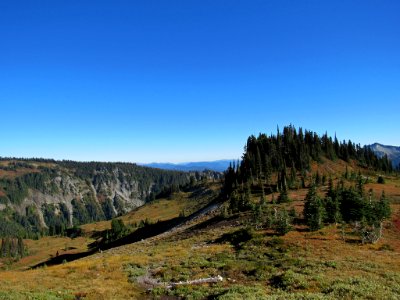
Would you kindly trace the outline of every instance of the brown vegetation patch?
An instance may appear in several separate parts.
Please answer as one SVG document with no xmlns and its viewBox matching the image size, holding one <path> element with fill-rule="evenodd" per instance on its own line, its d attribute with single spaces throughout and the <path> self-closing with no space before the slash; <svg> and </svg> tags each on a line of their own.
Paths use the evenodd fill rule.
<svg viewBox="0 0 400 300">
<path fill-rule="evenodd" d="M 14 178 L 22 176 L 26 174 L 33 173 L 40 173 L 40 170 L 36 169 L 20 168 L 14 171 L 12 170 L 1 170 L 0 168 L 0 177 L 5 178 L 13 179 Z"/>
</svg>

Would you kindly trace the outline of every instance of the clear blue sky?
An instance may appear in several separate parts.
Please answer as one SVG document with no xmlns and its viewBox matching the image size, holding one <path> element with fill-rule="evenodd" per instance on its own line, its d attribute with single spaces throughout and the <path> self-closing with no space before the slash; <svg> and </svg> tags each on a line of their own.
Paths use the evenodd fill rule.
<svg viewBox="0 0 400 300">
<path fill-rule="evenodd" d="M 176 162 L 239 158 L 249 134 L 276 132 L 276 127 L 291 124 L 322 133 L 337 134 L 338 138 L 365 144 L 380 142 L 385 144 L 400 145 L 400 1 L 281 1 L 204 1 L 117 1 L 5 0 L 0 2 L 0 156 L 39 157 L 62 159 L 141 162 L 162 161 Z"/>
</svg>

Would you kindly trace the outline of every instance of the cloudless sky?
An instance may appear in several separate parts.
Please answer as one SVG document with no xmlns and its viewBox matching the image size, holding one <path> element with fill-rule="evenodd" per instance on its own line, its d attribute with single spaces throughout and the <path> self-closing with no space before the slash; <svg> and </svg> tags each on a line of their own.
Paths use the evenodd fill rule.
<svg viewBox="0 0 400 300">
<path fill-rule="evenodd" d="M 239 158 L 248 135 L 261 133 L 276 133 L 276 128 L 291 124 L 321 133 L 337 134 L 338 138 L 364 144 L 376 142 L 400 146 L 400 1 L 326 1 L 314 0 L 206 1 L 168 0 L 152 1 L 2 0 L 0 6 L 0 156 L 29 157 L 82 160 L 146 162 L 159 161 L 179 162 Z"/>
</svg>

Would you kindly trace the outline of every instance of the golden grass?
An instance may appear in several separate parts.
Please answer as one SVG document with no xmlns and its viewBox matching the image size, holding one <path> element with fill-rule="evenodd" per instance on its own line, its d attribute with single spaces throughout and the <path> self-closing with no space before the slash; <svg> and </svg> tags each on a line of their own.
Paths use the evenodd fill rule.
<svg viewBox="0 0 400 300">
<path fill-rule="evenodd" d="M 148 219 L 149 221 L 153 222 L 171 219 L 179 216 L 180 211 L 186 208 L 186 204 L 183 199 L 178 199 L 168 200 L 162 199 L 164 200 L 158 200 L 141 207 L 119 218 L 123 220 L 125 224 L 133 224 L 138 223 L 142 220 Z M 99 222 L 82 225 L 81 227 L 85 232 L 102 231 L 111 228 L 111 221 L 101 221 Z"/>
<path fill-rule="evenodd" d="M 85 295 L 86 299 L 141 299 L 143 290 L 128 281 L 127 275 L 124 270 L 126 264 L 133 264 L 148 268 L 170 268 L 181 267 L 183 263 L 195 262 L 200 258 L 214 257 L 222 253 L 234 253 L 232 245 L 209 243 L 225 233 L 236 229 L 229 226 L 216 226 L 186 238 L 179 234 L 123 246 L 76 261 L 52 267 L 48 267 L 26 271 L 13 271 L 1 272 L 0 281 L 0 290 L 14 292 L 52 292 L 61 297 L 81 295 Z M 357 276 L 382 276 L 386 273 L 400 273 L 400 254 L 399 231 L 394 228 L 385 230 L 384 237 L 375 245 L 365 245 L 348 243 L 342 240 L 340 232 L 335 226 L 325 227 L 321 232 L 307 233 L 295 230 L 282 237 L 286 244 L 296 246 L 295 258 L 306 261 L 310 266 L 318 266 L 328 262 L 335 262 L 336 268 L 324 268 L 322 273 L 315 274 L 315 278 L 320 277 L 327 282 Z M 223 283 L 224 287 L 229 288 L 234 282 L 252 286 L 258 283 L 233 270 L 229 273 L 233 278 Z M 193 270 L 195 278 L 208 277 L 210 270 L 197 268 Z M 380 251 L 380 247 L 386 244 L 391 245 L 393 251 Z M 311 285 L 308 291 L 312 293 L 315 286 Z M 237 262 L 239 269 L 241 263 L 239 258 Z M 61 239 L 57 245 L 63 245 Z M 52 252 L 58 247 L 54 246 Z"/>
<path fill-rule="evenodd" d="M 15 271 L 1 272 L 0 287 L 0 291 L 39 292 L 53 292 L 61 297 L 69 295 L 85 295 L 85 299 L 136 299 L 139 295 L 139 290 L 127 282 L 126 274 L 123 272 L 122 265 L 127 259 L 121 256 L 117 256 L 106 260 L 100 259 L 82 260 L 52 267 L 48 267 L 22 272 Z"/>
<path fill-rule="evenodd" d="M 176 270 L 188 271 L 184 266 L 193 262 L 194 268 L 190 272 L 191 279 L 220 274 L 231 277 L 229 281 L 225 278 L 220 287 L 227 288 L 239 284 L 247 286 L 261 286 L 270 294 L 274 291 L 268 280 L 261 281 L 242 272 L 252 263 L 243 258 L 243 254 L 237 254 L 231 244 L 220 244 L 213 242 L 224 233 L 231 232 L 247 224 L 243 216 L 230 223 L 222 223 L 193 232 L 189 230 L 162 236 L 108 250 L 76 261 L 56 266 L 24 271 L 13 270 L 0 272 L 0 291 L 33 293 L 32 292 L 53 293 L 65 298 L 83 295 L 88 299 L 143 299 L 142 288 L 129 282 L 125 269 L 127 264 L 134 264 L 150 270 L 168 273 L 181 272 Z M 341 229 L 333 225 L 312 233 L 304 231 L 304 226 L 298 226 L 282 238 L 285 244 L 293 247 L 287 258 L 305 266 L 301 274 L 309 283 L 302 292 L 316 292 L 338 280 L 346 280 L 352 277 L 361 277 L 380 282 L 388 274 L 400 274 L 400 203 L 394 203 L 392 219 L 386 223 L 383 237 L 375 245 L 363 245 L 359 243 L 352 243 L 356 238 L 348 234 L 342 239 Z M 134 223 L 146 218 L 153 221 L 169 219 L 178 216 L 182 210 L 194 209 L 198 203 L 193 203 L 189 193 L 179 193 L 170 200 L 164 199 L 153 202 L 122 217 L 125 223 Z M 14 267 L 20 270 L 26 265 L 42 260 L 68 247 L 77 247 L 69 251 L 83 251 L 90 239 L 82 238 L 72 240 L 65 238 L 45 238 L 38 241 L 27 241 L 33 257 L 24 259 Z M 388 197 L 397 197 L 400 193 L 400 179 L 389 178 L 386 184 L 380 185 L 373 183 L 366 185 L 366 190 L 372 187 L 378 198 L 383 188 Z M 215 267 L 206 265 L 208 261 L 222 254 L 230 255 L 232 268 L 227 270 Z M 289 197 L 293 199 L 292 204 L 298 213 L 302 211 L 307 188 L 289 192 Z M 83 226 L 86 232 L 109 228 L 111 222 L 99 222 Z M 263 243 L 271 239 L 269 230 L 261 230 L 257 232 L 262 238 Z M 266 246 L 256 246 L 254 250 L 254 258 L 260 255 Z M 205 261 L 205 267 L 200 266 L 199 261 Z M 204 217 L 196 222 L 201 222 L 210 217 Z M 262 258 L 268 263 L 268 255 Z M 284 272 L 277 267 L 275 272 Z M 308 267 L 310 274 L 306 273 Z"/>
<path fill-rule="evenodd" d="M 71 239 L 67 237 L 44 237 L 38 240 L 33 240 L 27 239 L 23 241 L 28 251 L 28 255 L 11 264 L 7 264 L 8 259 L 0 259 L 0 267 L 15 270 L 25 270 L 37 264 L 45 262 L 58 254 L 58 255 L 80 253 L 87 251 L 87 245 L 93 241 L 93 239 L 82 237 Z"/>
</svg>

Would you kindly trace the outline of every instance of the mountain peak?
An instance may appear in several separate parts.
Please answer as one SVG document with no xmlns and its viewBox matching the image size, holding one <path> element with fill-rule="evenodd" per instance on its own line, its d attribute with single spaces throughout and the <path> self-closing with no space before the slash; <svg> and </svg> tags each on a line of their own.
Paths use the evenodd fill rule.
<svg viewBox="0 0 400 300">
<path fill-rule="evenodd" d="M 396 146 L 386 145 L 381 144 L 377 142 L 368 146 L 380 157 L 387 155 L 390 160 L 391 160 L 394 167 L 398 167 L 400 163 L 400 147 Z"/>
</svg>

